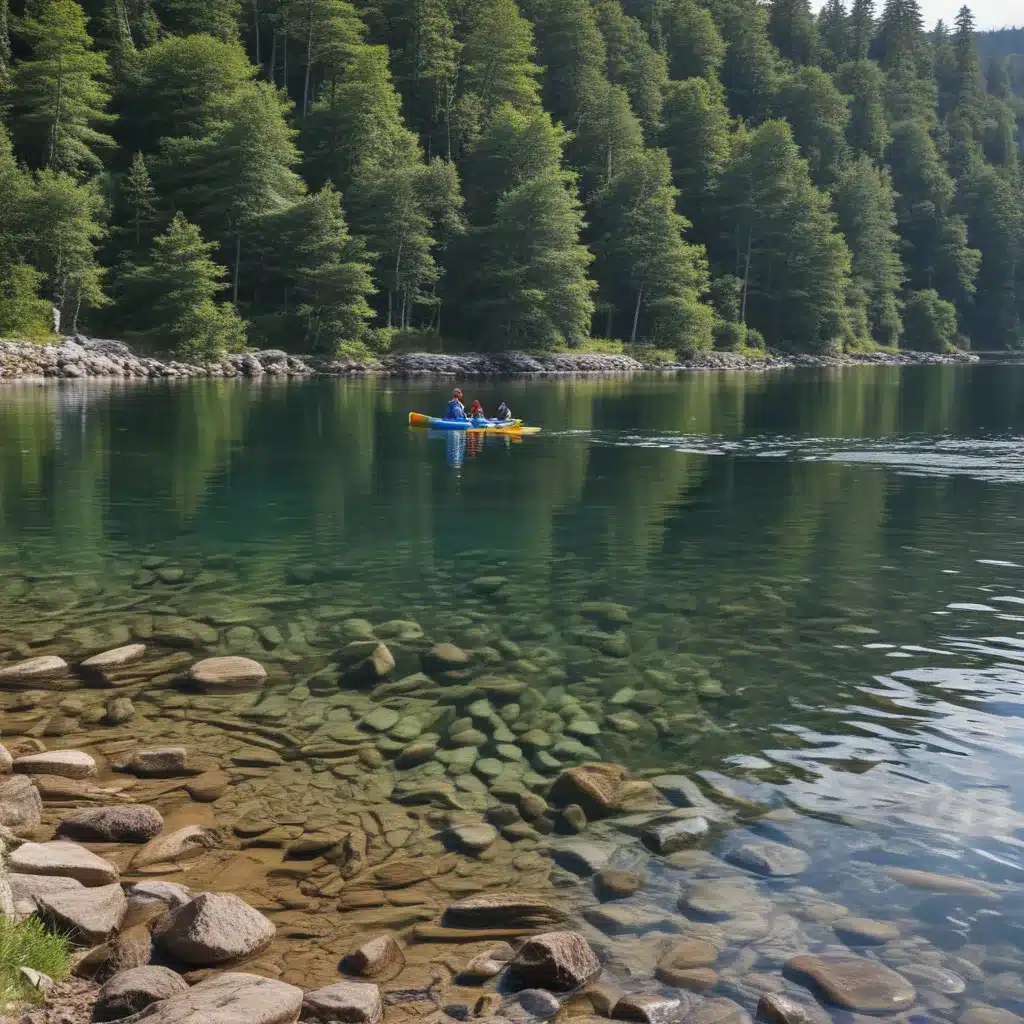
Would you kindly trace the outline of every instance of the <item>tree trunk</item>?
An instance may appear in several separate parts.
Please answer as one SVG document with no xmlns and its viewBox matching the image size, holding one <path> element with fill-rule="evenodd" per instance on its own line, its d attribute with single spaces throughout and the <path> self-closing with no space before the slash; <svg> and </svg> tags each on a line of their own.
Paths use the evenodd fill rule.
<svg viewBox="0 0 1024 1024">
<path fill-rule="evenodd" d="M 307 37 L 307 48 L 304 81 L 302 109 L 302 116 L 305 117 L 308 111 L 308 101 L 312 64 L 313 20 L 312 8 L 311 6 Z"/>
<path fill-rule="evenodd" d="M 288 33 L 286 28 L 283 34 L 283 77 L 282 86 L 287 93 L 288 87 Z"/>
<path fill-rule="evenodd" d="M 614 307 L 610 305 L 607 312 L 606 329 L 606 336 L 609 340 L 613 338 L 613 329 Z"/>
<path fill-rule="evenodd" d="M 254 26 L 255 62 L 257 66 L 262 66 L 261 57 L 260 25 L 259 8 L 259 0 L 252 0 Z"/>
<path fill-rule="evenodd" d="M 748 236 L 746 249 L 742 292 L 741 301 L 741 323 L 746 325 L 746 310 L 750 264 L 751 260 L 752 224 L 748 228 Z"/>
<path fill-rule="evenodd" d="M 51 126 L 49 144 L 49 150 L 45 164 L 48 169 L 53 169 L 53 165 L 56 155 L 56 144 L 60 129 L 63 106 L 63 62 L 58 60 L 57 92 L 53 122 Z"/>
<path fill-rule="evenodd" d="M 271 54 L 269 64 L 269 72 L 268 76 L 271 83 L 276 86 L 276 62 L 277 42 L 278 32 L 276 26 L 273 32 Z"/>
<path fill-rule="evenodd" d="M 638 325 L 638 321 L 644 288 L 642 283 L 638 292 L 635 306 L 631 334 L 631 344 L 635 344 Z"/>
<path fill-rule="evenodd" d="M 239 281 L 241 250 L 241 234 L 240 229 L 236 234 L 235 259 L 233 281 L 233 303 L 236 307 L 238 302 Z"/>
</svg>

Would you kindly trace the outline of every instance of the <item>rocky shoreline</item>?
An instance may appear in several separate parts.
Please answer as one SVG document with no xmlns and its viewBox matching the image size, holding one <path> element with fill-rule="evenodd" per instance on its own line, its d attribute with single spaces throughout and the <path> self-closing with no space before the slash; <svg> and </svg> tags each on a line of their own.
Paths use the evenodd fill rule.
<svg viewBox="0 0 1024 1024">
<path fill-rule="evenodd" d="M 1021 1018 L 995 1004 L 1015 989 L 985 974 L 985 947 L 945 949 L 913 934 L 907 921 L 863 919 L 805 881 L 813 865 L 795 813 L 755 805 L 725 788 L 681 774 L 632 774 L 621 764 L 595 759 L 596 724 L 587 705 L 568 693 L 540 695 L 524 678 L 497 672 L 484 653 L 429 639 L 415 621 L 346 619 L 337 624 L 344 641 L 331 667 L 300 680 L 249 655 L 214 653 L 221 643 L 284 651 L 286 637 L 276 626 L 249 627 L 225 618 L 226 635 L 200 620 L 145 614 L 106 636 L 85 627 L 73 632 L 78 652 L 67 661 L 40 639 L 0 665 L 4 745 L 0 749 L 0 911 L 15 917 L 31 914 L 74 938 L 73 981 L 52 986 L 46 1006 L 20 1015 L 23 1024 L 120 1020 L 158 1024 L 289 1024 L 297 1020 L 366 1024 L 490 1020 L 523 1024 L 573 1017 L 583 1024 L 610 1019 L 655 1024 L 749 1024 L 753 1015 L 785 1024 L 816 1024 L 854 1014 L 886 1014 L 888 1020 L 1008 1024 Z M 876 865 L 875 874 L 893 894 L 912 888 L 972 907 L 997 907 L 1003 892 L 976 880 Z M 606 601 L 581 608 L 591 625 L 579 638 L 613 662 L 622 657 L 629 610 Z M 623 728 L 641 728 L 638 708 L 657 706 L 657 693 L 623 688 L 611 700 Z M 180 570 L 154 560 L 144 571 L 181 586 Z M 496 652 L 529 668 L 516 644 L 504 640 Z"/>
<path fill-rule="evenodd" d="M 651 367 L 623 354 L 564 353 L 536 356 L 523 353 L 446 355 L 424 353 L 390 354 L 369 362 L 290 355 L 278 350 L 233 354 L 207 366 L 175 361 L 163 361 L 135 354 L 124 343 L 75 335 L 55 344 L 42 345 L 0 339 L 0 381 L 96 378 L 139 380 L 178 378 L 241 378 L 375 375 L 397 377 L 435 376 L 473 378 L 495 376 L 593 374 L 727 370 L 769 370 L 801 366 L 908 365 L 976 362 L 977 357 L 967 352 L 948 355 L 911 352 L 871 354 L 839 357 L 810 355 L 776 356 L 754 359 L 731 353 L 711 352 L 689 361 Z"/>
</svg>

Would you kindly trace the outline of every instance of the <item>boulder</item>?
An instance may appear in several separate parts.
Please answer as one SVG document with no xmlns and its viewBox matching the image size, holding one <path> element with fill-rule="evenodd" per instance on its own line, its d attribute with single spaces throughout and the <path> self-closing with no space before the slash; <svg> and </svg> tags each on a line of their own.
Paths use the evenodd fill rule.
<svg viewBox="0 0 1024 1024">
<path fill-rule="evenodd" d="M 85 808 L 73 811 L 63 818 L 57 828 L 57 835 L 79 840 L 95 842 L 125 842 L 138 843 L 145 842 L 158 834 L 163 829 L 163 818 L 155 808 L 147 805 L 127 805 L 118 807 L 100 808 Z"/>
<path fill-rule="evenodd" d="M 809 979 L 831 1003 L 859 1013 L 895 1013 L 913 1006 L 916 996 L 915 987 L 897 972 L 875 961 L 860 957 L 798 955 L 790 960 L 787 967 L 789 973 L 801 979 Z"/>
<path fill-rule="evenodd" d="M 90 950 L 74 965 L 73 972 L 75 976 L 94 981 L 101 984 L 120 972 L 148 965 L 151 961 L 153 948 L 152 938 L 148 924 L 138 924 L 125 929 L 105 943 Z"/>
<path fill-rule="evenodd" d="M 196 663 L 189 669 L 188 678 L 205 691 L 216 692 L 256 689 L 262 687 L 267 677 L 266 669 L 258 662 L 249 658 L 238 656 L 222 656 L 204 659 Z"/>
<path fill-rule="evenodd" d="M 85 779 L 96 775 L 97 767 L 94 759 L 86 752 L 75 750 L 59 750 L 27 755 L 14 759 L 14 772 L 29 775 L 48 775 L 74 779 Z"/>
<path fill-rule="evenodd" d="M 119 972 L 105 983 L 100 990 L 93 1008 L 93 1022 L 105 1022 L 119 1020 L 141 1011 L 151 1004 L 165 1000 L 189 990 L 188 984 L 175 972 L 165 967 L 157 966 L 140 966 Z"/>
<path fill-rule="evenodd" d="M 450 643 L 445 642 L 436 644 L 422 655 L 423 668 L 427 672 L 444 672 L 463 669 L 470 664 L 472 657 L 470 653 Z"/>
<path fill-rule="evenodd" d="M 775 1024 L 829 1024 L 831 1017 L 815 1004 L 806 1004 L 777 993 L 765 993 L 760 999 L 757 1009 L 757 1017 L 761 1020 L 769 1021 Z"/>
<path fill-rule="evenodd" d="M 370 940 L 344 958 L 344 967 L 346 971 L 364 977 L 374 977 L 394 967 L 402 967 L 405 963 L 405 956 L 397 942 L 391 934 L 384 934 Z"/>
<path fill-rule="evenodd" d="M 62 892 L 54 892 L 37 896 L 35 900 L 38 915 L 50 929 L 68 935 L 77 943 L 89 946 L 105 941 L 119 929 L 127 910 L 127 900 L 119 883 Z"/>
<path fill-rule="evenodd" d="M 127 768 L 134 774 L 145 777 L 173 777 L 189 773 L 188 750 L 183 746 L 172 746 L 138 751 Z"/>
<path fill-rule="evenodd" d="M 621 765 L 610 763 L 595 763 L 591 762 L 569 768 L 558 777 L 551 790 L 549 800 L 558 807 L 575 804 L 581 807 L 589 821 L 608 816 L 616 808 L 621 787 L 626 776 L 626 769 Z"/>
<path fill-rule="evenodd" d="M 59 657 L 50 655 L 36 657 L 0 667 L 0 688 L 13 688 L 32 687 L 44 681 L 63 679 L 68 675 L 68 664 Z"/>
<path fill-rule="evenodd" d="M 11 872 L 6 876 L 11 887 L 12 897 L 19 914 L 26 916 L 35 911 L 36 900 L 38 896 L 75 891 L 80 891 L 86 887 L 75 879 L 66 877 L 15 873 Z"/>
<path fill-rule="evenodd" d="M 357 683 L 375 684 L 386 678 L 395 668 L 395 659 L 389 648 L 384 643 L 376 643 L 365 656 L 343 672 L 346 680 Z"/>
<path fill-rule="evenodd" d="M 621 997 L 612 1011 L 612 1017 L 621 1020 L 639 1021 L 645 1024 L 673 1024 L 682 1018 L 683 1001 L 678 997 L 647 994 L 628 994 Z"/>
<path fill-rule="evenodd" d="M 42 808 L 42 800 L 38 790 L 29 779 L 22 776 L 10 776 L 0 781 L 0 825 L 10 829 L 16 833 L 32 831 L 41 824 Z"/>
<path fill-rule="evenodd" d="M 202 893 L 169 914 L 153 932 L 159 946 L 172 957 L 186 964 L 205 967 L 232 961 L 258 953 L 271 943 L 276 931 L 275 926 L 263 915 L 235 895 L 221 893 Z"/>
<path fill-rule="evenodd" d="M 131 870 L 136 871 L 155 864 L 171 863 L 197 856 L 208 850 L 215 848 L 219 843 L 218 833 L 215 829 L 198 825 L 188 825 L 174 831 L 152 839 L 136 853 L 131 862 Z"/>
<path fill-rule="evenodd" d="M 797 875 L 806 870 L 810 863 L 808 855 L 803 851 L 787 845 L 768 840 L 745 843 L 729 851 L 724 858 L 727 862 L 758 874 L 779 877 Z"/>
<path fill-rule="evenodd" d="M 578 933 L 570 931 L 541 933 L 526 940 L 510 963 L 510 972 L 524 987 L 537 987 L 560 991 L 574 989 L 583 985 L 600 971 L 601 965 L 585 938 Z"/>
<path fill-rule="evenodd" d="M 142 905 L 149 903 L 160 903 L 171 909 L 175 909 L 192 900 L 196 894 L 185 886 L 177 883 L 160 880 L 137 882 L 128 888 L 127 895 L 131 903 Z"/>
<path fill-rule="evenodd" d="M 302 1016 L 304 1020 L 315 1020 L 330 1024 L 379 1024 L 383 1016 L 383 1007 L 379 987 L 371 983 L 345 981 L 326 986 L 306 993 L 302 1003 Z"/>
<path fill-rule="evenodd" d="M 82 661 L 80 667 L 87 672 L 102 673 L 123 667 L 139 660 L 145 655 L 146 647 L 143 643 L 136 643 L 123 646 L 94 655 Z"/>
<path fill-rule="evenodd" d="M 42 843 L 25 843 L 10 854 L 9 866 L 12 871 L 20 873 L 69 877 L 77 880 L 85 886 L 105 886 L 118 881 L 119 873 L 117 866 L 73 842 L 59 840 Z"/>
<path fill-rule="evenodd" d="M 489 893 L 482 893 L 467 897 L 449 905 L 444 914 L 444 925 L 457 928 L 498 928 L 521 927 L 525 930 L 563 921 L 566 913 L 544 898 L 536 895 L 509 891 Z"/>
<path fill-rule="evenodd" d="M 150 1006 L 144 1013 L 143 1019 L 149 1024 L 293 1024 L 298 1018 L 303 1002 L 303 993 L 300 988 L 275 980 L 244 973 L 224 973 L 202 981 L 185 991 Z"/>
</svg>

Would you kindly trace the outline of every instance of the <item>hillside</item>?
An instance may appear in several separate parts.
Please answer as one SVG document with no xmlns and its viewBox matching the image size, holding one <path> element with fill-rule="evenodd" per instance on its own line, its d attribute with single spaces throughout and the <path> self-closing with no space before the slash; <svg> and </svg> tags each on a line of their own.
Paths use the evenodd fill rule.
<svg viewBox="0 0 1024 1024">
<path fill-rule="evenodd" d="M 323 355 L 438 343 L 491 350 L 572 348 L 595 336 L 680 350 L 768 348 L 783 351 L 862 351 L 881 345 L 941 351 L 956 346 L 1014 349 L 1024 344 L 1024 194 L 1019 142 L 1021 108 L 1000 33 L 986 33 L 984 66 L 969 9 L 962 8 L 954 26 L 926 32 L 916 0 L 889 0 L 877 14 L 869 0 L 831 0 L 817 17 L 799 0 L 521 0 L 168 0 L 0 0 L 0 194 L 0 336 L 43 337 L 57 307 L 62 331 L 87 330 L 198 360 L 250 345 Z"/>
</svg>

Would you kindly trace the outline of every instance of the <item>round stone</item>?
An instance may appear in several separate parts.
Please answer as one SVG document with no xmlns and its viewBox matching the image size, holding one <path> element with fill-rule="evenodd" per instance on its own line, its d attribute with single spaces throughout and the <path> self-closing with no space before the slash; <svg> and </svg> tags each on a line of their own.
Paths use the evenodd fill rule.
<svg viewBox="0 0 1024 1024">
<path fill-rule="evenodd" d="M 899 973 L 877 962 L 861 957 L 845 957 L 800 955 L 788 961 L 789 973 L 810 979 L 831 1003 L 861 1013 L 893 1013 L 909 1008 L 915 1002 L 916 994 L 914 986 Z"/>
<path fill-rule="evenodd" d="M 847 917 L 840 920 L 833 926 L 836 934 L 839 938 L 848 944 L 866 946 L 881 945 L 899 938 L 901 933 L 899 927 L 893 923 L 862 918 Z"/>
<path fill-rule="evenodd" d="M 239 656 L 223 656 L 204 659 L 194 664 L 190 669 L 188 674 L 190 679 L 204 689 L 219 690 L 235 690 L 252 688 L 262 686 L 267 676 L 266 670 L 260 663 L 248 658 Z"/>
<path fill-rule="evenodd" d="M 492 826 L 485 823 L 458 825 L 451 828 L 449 834 L 456 846 L 473 853 L 479 853 L 490 847 L 498 838 L 498 831 Z"/>
</svg>

